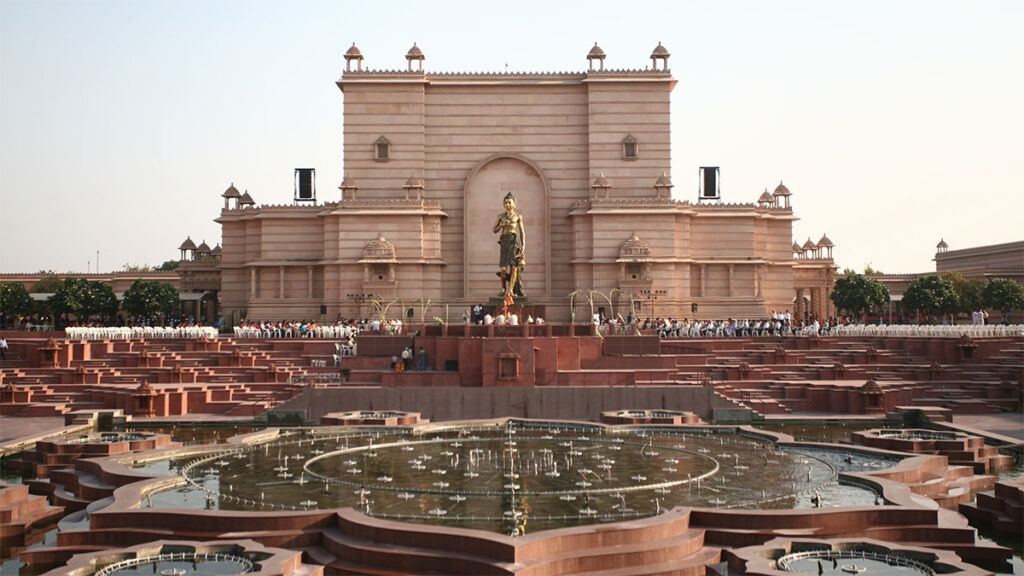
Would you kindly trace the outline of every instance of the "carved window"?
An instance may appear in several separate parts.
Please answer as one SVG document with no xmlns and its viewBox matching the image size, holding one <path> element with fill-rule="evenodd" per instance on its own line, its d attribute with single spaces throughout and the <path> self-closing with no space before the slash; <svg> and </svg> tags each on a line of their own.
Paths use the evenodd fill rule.
<svg viewBox="0 0 1024 576">
<path fill-rule="evenodd" d="M 622 151 L 623 159 L 628 160 L 633 160 L 637 159 L 639 155 L 638 148 L 638 141 L 631 135 L 627 135 L 622 142 Z"/>
<path fill-rule="evenodd" d="M 391 145 L 389 140 L 386 137 L 382 136 L 374 143 L 374 159 L 377 161 L 390 161 L 390 151 Z"/>
<path fill-rule="evenodd" d="M 514 356 L 503 356 L 499 358 L 499 372 L 498 379 L 514 379 L 518 378 L 518 358 Z"/>
<path fill-rule="evenodd" d="M 371 270 L 371 272 L 375 281 L 391 281 L 391 273 L 390 266 L 386 264 L 373 264 Z"/>
</svg>

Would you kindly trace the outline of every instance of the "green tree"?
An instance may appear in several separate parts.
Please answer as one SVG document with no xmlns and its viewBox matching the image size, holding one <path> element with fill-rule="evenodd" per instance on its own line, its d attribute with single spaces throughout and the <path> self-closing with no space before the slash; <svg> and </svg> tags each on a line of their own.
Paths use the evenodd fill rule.
<svg viewBox="0 0 1024 576">
<path fill-rule="evenodd" d="M 10 319 L 27 313 L 31 310 L 32 302 L 31 296 L 23 284 L 15 282 L 0 284 L 0 311 L 6 318 Z"/>
<path fill-rule="evenodd" d="M 1024 288 L 1012 280 L 1005 278 L 990 278 L 984 288 L 983 297 L 986 306 L 1000 311 L 1004 322 L 1010 311 L 1017 310 L 1024 310 Z"/>
<path fill-rule="evenodd" d="M 154 316 L 160 314 L 166 315 L 171 314 L 179 308 L 179 298 L 178 291 L 169 284 L 160 282 L 138 279 L 124 292 L 122 307 L 127 313 L 138 316 Z"/>
<path fill-rule="evenodd" d="M 902 302 L 906 310 L 915 310 L 928 316 L 933 316 L 956 313 L 960 306 L 952 284 L 949 280 L 936 275 L 930 275 L 915 279 L 910 284 L 904 294 Z"/>
<path fill-rule="evenodd" d="M 125 263 L 122 267 L 122 272 L 129 273 L 135 273 L 148 272 L 152 271 L 152 267 L 145 264 L 141 265 Z"/>
<path fill-rule="evenodd" d="M 866 263 L 864 271 L 864 275 L 880 275 L 884 274 L 883 272 L 874 268 L 871 263 Z"/>
<path fill-rule="evenodd" d="M 886 304 L 890 299 L 889 291 L 884 285 L 877 281 L 855 272 L 850 272 L 836 279 L 834 288 L 831 294 L 831 299 L 838 309 L 858 317 L 862 316 L 866 312 Z"/>
<path fill-rule="evenodd" d="M 85 320 L 95 314 L 107 317 L 113 316 L 117 312 L 118 302 L 111 288 L 103 282 L 74 278 L 66 278 L 61 286 L 48 300 L 56 315 L 71 313 L 81 320 Z"/>
<path fill-rule="evenodd" d="M 981 281 L 969 279 L 959 272 L 949 272 L 942 275 L 943 278 L 950 281 L 957 296 L 959 307 L 957 312 L 964 313 L 968 313 L 978 310 L 983 307 L 984 303 L 983 291 L 985 287 L 985 283 Z"/>
<path fill-rule="evenodd" d="M 55 293 L 63 284 L 63 280 L 55 274 L 49 274 L 44 276 L 30 289 L 30 293 Z"/>
<path fill-rule="evenodd" d="M 156 270 L 161 271 L 173 271 L 178 269 L 180 264 L 179 260 L 168 260 L 161 264 Z"/>
</svg>

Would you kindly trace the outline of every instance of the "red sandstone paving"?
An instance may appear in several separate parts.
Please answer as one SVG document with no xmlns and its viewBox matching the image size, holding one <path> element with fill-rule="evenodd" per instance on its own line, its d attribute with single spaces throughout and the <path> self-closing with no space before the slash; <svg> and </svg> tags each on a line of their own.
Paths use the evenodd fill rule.
<svg viewBox="0 0 1024 576">
<path fill-rule="evenodd" d="M 1024 441 L 1024 414 L 975 414 L 953 415 L 953 424 L 963 426 L 1014 438 Z"/>
<path fill-rule="evenodd" d="M 64 416 L 52 417 L 13 417 L 5 416 L 0 418 L 0 450 L 11 444 L 19 444 L 18 439 L 36 439 L 60 433 L 65 429 Z"/>
</svg>

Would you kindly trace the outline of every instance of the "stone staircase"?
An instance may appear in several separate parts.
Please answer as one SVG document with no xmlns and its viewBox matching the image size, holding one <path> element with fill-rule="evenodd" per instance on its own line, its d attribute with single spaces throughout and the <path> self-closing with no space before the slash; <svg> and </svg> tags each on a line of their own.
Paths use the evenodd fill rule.
<svg viewBox="0 0 1024 576">
<path fill-rule="evenodd" d="M 417 526 L 368 518 L 346 509 L 338 513 L 338 525 L 323 530 L 321 547 L 310 555 L 324 563 L 331 574 L 405 575 L 412 574 L 458 574 L 491 575 L 521 574 L 611 576 L 646 575 L 650 574 L 704 576 L 706 565 L 718 562 L 721 554 L 718 548 L 704 546 L 704 531 L 689 527 L 689 511 L 675 510 L 658 517 L 616 524 L 614 531 L 596 524 L 588 529 L 568 531 L 546 531 L 513 539 L 501 535 L 435 526 Z M 409 566 L 416 566 L 415 572 L 410 571 Z"/>
<path fill-rule="evenodd" d="M 963 503 L 959 505 L 959 512 L 970 519 L 972 525 L 985 525 L 994 527 L 1000 534 L 1013 535 L 1020 537 L 1024 532 L 1024 479 L 1019 478 L 996 482 L 992 490 L 977 493 L 976 501 L 972 503 Z"/>
<path fill-rule="evenodd" d="M 56 522 L 63 513 L 63 508 L 49 506 L 45 497 L 29 495 L 29 486 L 0 484 L 0 549 L 7 551 L 30 544 L 38 530 Z"/>
<path fill-rule="evenodd" d="M 340 385 L 341 376 L 337 368 L 332 368 L 334 343 L 326 340 L 281 341 L 277 340 L 238 341 L 226 337 L 215 341 L 158 340 L 67 342 L 66 359 L 58 368 L 34 366 L 22 360 L 13 359 L 0 366 L 0 388 L 4 393 L 0 406 L 0 414 L 7 416 L 61 416 L 80 409 L 119 409 L 135 414 L 135 392 L 143 382 L 148 382 L 161 400 L 154 401 L 159 409 L 173 415 L 192 413 L 211 413 L 253 417 L 298 394 L 312 374 L 316 385 Z"/>
<path fill-rule="evenodd" d="M 870 380 L 876 381 L 884 392 L 886 410 L 898 405 L 946 408 L 958 414 L 1011 412 L 1020 410 L 1024 399 L 1024 339 L 1001 338 L 999 351 L 986 359 L 967 363 L 939 363 L 940 357 L 904 346 L 901 338 L 824 338 L 813 340 L 806 338 L 734 338 L 704 340 L 674 339 L 662 340 L 662 355 L 675 357 L 674 381 L 681 384 L 713 385 L 717 391 L 762 415 L 772 415 L 815 412 L 858 413 L 857 389 Z"/>
</svg>

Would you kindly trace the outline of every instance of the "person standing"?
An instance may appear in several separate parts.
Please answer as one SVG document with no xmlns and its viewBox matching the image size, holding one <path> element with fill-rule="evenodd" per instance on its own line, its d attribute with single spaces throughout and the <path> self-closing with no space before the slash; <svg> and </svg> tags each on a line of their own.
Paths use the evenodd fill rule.
<svg viewBox="0 0 1024 576">
<path fill-rule="evenodd" d="M 405 347 L 402 352 L 401 357 L 404 371 L 409 371 L 412 366 L 412 349 L 409 347 Z"/>
<path fill-rule="evenodd" d="M 0 359 L 6 360 L 6 355 L 9 346 L 7 341 L 4 337 L 0 336 Z"/>
<path fill-rule="evenodd" d="M 416 369 L 419 371 L 423 371 L 427 370 L 428 353 L 426 351 L 424 347 L 420 346 L 417 355 L 417 364 Z"/>
</svg>

